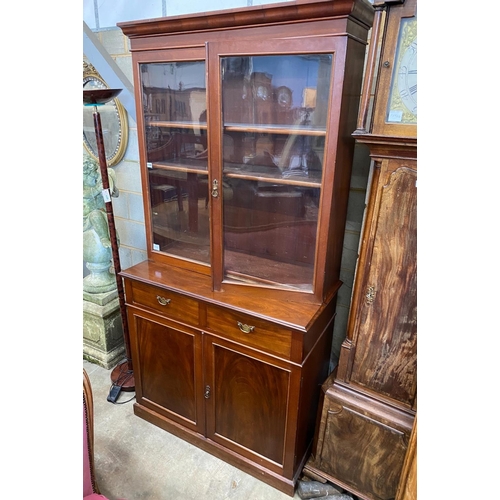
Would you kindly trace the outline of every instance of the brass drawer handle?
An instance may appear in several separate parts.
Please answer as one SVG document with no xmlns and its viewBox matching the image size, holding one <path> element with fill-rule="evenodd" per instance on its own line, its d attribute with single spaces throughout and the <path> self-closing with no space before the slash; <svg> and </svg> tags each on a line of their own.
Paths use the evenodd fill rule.
<svg viewBox="0 0 500 500">
<path fill-rule="evenodd" d="M 237 324 L 240 330 L 244 333 L 251 333 L 254 331 L 255 327 L 256 326 L 252 326 L 244 324 L 238 321 Z"/>
<path fill-rule="evenodd" d="M 165 298 L 158 295 L 156 297 L 159 304 L 163 306 L 168 305 L 171 301 L 171 299 L 165 299 Z"/>
</svg>

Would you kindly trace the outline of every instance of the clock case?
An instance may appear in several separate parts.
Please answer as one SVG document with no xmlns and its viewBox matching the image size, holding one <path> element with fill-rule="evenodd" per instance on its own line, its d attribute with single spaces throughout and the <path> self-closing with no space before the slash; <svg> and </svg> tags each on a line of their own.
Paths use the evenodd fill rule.
<svg viewBox="0 0 500 500">
<path fill-rule="evenodd" d="M 358 143 L 369 147 L 372 169 L 368 189 L 369 195 L 366 209 L 348 324 L 347 336 L 342 345 L 338 367 L 324 383 L 313 452 L 304 469 L 306 475 L 322 481 L 328 480 L 348 490 L 364 500 L 381 500 L 411 498 L 411 492 L 400 484 L 405 462 L 408 463 L 409 443 L 417 413 L 417 303 L 416 284 L 417 197 L 416 193 L 417 161 L 417 125 L 387 123 L 385 119 L 390 91 L 399 28 L 402 20 L 416 15 L 416 0 L 375 2 L 375 16 L 367 62 L 357 129 L 353 135 Z M 416 445 L 411 447 L 411 454 L 416 453 Z"/>
<path fill-rule="evenodd" d="M 406 143 L 416 144 L 417 132 L 417 124 L 390 123 L 386 121 L 386 117 L 390 96 L 396 84 L 397 76 L 394 72 L 398 47 L 400 29 L 404 20 L 416 17 L 417 0 L 387 0 L 382 2 L 373 2 L 376 13 L 372 30 L 372 41 L 374 38 L 380 40 L 376 47 L 372 47 L 367 58 L 366 72 L 361 100 L 360 111 L 355 137 L 360 141 L 360 137 L 369 134 L 372 138 L 379 137 L 389 137 L 406 139 Z"/>
</svg>

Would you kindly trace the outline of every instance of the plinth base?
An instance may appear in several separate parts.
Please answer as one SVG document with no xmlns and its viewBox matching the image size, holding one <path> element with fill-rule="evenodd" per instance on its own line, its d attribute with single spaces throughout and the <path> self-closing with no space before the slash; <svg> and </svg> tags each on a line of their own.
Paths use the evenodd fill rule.
<svg viewBox="0 0 500 500">
<path fill-rule="evenodd" d="M 111 376 L 111 380 L 113 384 L 121 387 L 123 391 L 135 391 L 135 381 L 133 372 L 130 368 L 127 360 L 126 360 L 116 366 L 112 371 Z"/>
<path fill-rule="evenodd" d="M 97 364 L 106 369 L 111 369 L 125 357 L 125 349 L 123 335 L 123 328 L 117 291 L 116 289 L 110 292 L 93 294 L 83 291 L 83 352 L 84 358 L 93 363 Z"/>
</svg>

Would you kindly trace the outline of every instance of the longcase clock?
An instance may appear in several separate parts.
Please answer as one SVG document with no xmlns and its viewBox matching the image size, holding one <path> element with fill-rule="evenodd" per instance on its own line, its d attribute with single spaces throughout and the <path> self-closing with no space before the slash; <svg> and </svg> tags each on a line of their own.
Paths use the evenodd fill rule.
<svg viewBox="0 0 500 500">
<path fill-rule="evenodd" d="M 346 338 L 342 345 L 338 366 L 323 385 L 323 397 L 312 455 L 304 470 L 310 476 L 338 484 L 365 500 L 386 500 L 400 497 L 404 489 L 399 486 L 417 410 L 417 347 L 416 252 L 417 230 L 417 0 L 388 0 L 374 3 L 376 12 L 366 70 L 357 129 L 354 133 L 357 142 L 366 145 L 370 151 L 373 173 L 371 180 Z"/>
</svg>

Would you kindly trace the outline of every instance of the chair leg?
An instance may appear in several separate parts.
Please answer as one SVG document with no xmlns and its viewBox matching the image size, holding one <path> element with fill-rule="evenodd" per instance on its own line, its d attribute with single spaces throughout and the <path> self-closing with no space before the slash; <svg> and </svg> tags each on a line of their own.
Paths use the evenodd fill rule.
<svg viewBox="0 0 500 500">
<path fill-rule="evenodd" d="M 94 413 L 93 402 L 93 398 L 90 380 L 87 372 L 83 368 L 83 400 L 84 422 L 84 447 L 84 453 L 88 453 L 88 460 L 91 485 L 84 485 L 84 492 L 90 488 L 91 488 L 93 493 L 100 493 L 95 477 L 94 460 L 94 430 L 93 419 Z M 85 469 L 84 471 L 84 483 L 85 481 Z M 85 456 L 84 458 L 84 468 L 85 466 Z"/>
</svg>

